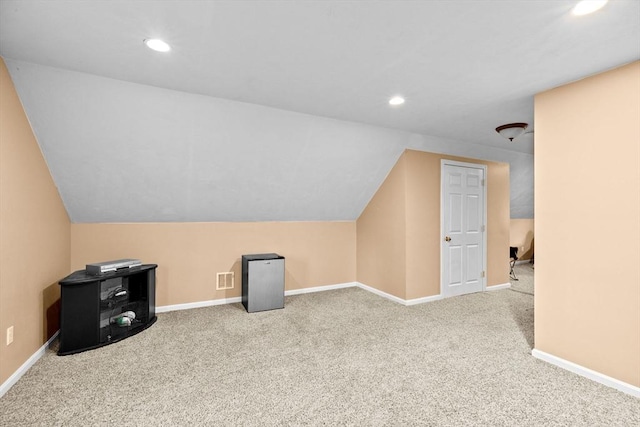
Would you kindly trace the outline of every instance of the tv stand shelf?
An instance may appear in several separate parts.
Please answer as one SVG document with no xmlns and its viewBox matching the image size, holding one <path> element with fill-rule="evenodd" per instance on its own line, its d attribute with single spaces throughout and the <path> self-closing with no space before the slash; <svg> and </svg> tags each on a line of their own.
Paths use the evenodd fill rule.
<svg viewBox="0 0 640 427">
<path fill-rule="evenodd" d="M 93 275 L 84 270 L 76 271 L 59 282 L 61 289 L 60 342 L 58 354 L 63 355 L 76 353 L 114 343 L 144 330 L 153 324 L 157 319 L 155 313 L 155 278 L 156 264 L 146 264 L 109 273 Z M 133 312 L 136 318 L 121 325 L 116 321 L 127 312 Z"/>
</svg>

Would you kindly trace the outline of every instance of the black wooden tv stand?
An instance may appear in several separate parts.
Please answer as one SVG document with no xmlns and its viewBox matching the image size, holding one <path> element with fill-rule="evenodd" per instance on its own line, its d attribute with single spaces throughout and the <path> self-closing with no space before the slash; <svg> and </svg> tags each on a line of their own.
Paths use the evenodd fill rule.
<svg viewBox="0 0 640 427">
<path fill-rule="evenodd" d="M 147 264 L 139 266 L 97 275 L 88 274 L 86 270 L 78 270 L 60 281 L 61 291 L 60 339 L 59 355 L 73 354 L 113 343 L 142 331 L 150 326 L 156 321 L 155 306 L 155 276 L 156 264 Z M 121 319 L 129 312 L 134 312 L 133 320 Z"/>
</svg>

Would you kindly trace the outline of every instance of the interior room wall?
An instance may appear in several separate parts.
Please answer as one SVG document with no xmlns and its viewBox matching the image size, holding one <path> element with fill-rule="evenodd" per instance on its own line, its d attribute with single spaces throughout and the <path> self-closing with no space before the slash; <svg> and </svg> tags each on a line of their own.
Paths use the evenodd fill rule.
<svg viewBox="0 0 640 427">
<path fill-rule="evenodd" d="M 84 269 L 87 263 L 124 258 L 136 258 L 145 263 L 158 263 L 157 277 L 156 304 L 160 306 L 198 302 L 241 296 L 241 255 L 247 254 L 275 252 L 285 257 L 285 290 L 291 290 L 354 282 L 356 277 L 355 221 L 341 222 L 266 222 L 244 223 L 142 223 L 120 224 L 71 224 L 71 265 L 73 270 Z M 235 272 L 235 286 L 234 290 L 216 291 L 216 276 L 217 272 Z"/>
<path fill-rule="evenodd" d="M 406 235 L 407 231 L 406 208 L 406 157 L 402 154 L 378 190 L 368 204 L 356 222 L 357 228 L 357 281 L 402 299 L 406 299 Z"/>
<path fill-rule="evenodd" d="M 487 286 L 492 286 L 509 284 L 509 246 L 510 184 L 510 164 L 485 161 L 484 163 L 488 166 L 487 175 Z M 464 161 L 473 161 L 473 159 L 468 159 Z"/>
<path fill-rule="evenodd" d="M 640 386 L 640 214 L 640 61 L 539 94 L 535 98 L 536 135 L 535 174 L 536 249 L 535 342 L 536 349 L 566 360 L 634 386 Z"/>
<path fill-rule="evenodd" d="M 492 162 L 413 150 L 406 150 L 385 181 L 357 221 L 357 256 L 358 260 L 357 281 L 404 299 L 414 299 L 440 294 L 440 173 L 442 159 L 447 159 L 487 165 L 487 286 L 493 286 L 508 283 L 509 235 L 509 164 Z M 393 259 L 396 254 L 400 254 L 399 260 Z"/>
<path fill-rule="evenodd" d="M 521 260 L 530 260 L 534 255 L 534 219 L 518 219 L 510 218 L 510 246 L 517 247 L 518 249 L 518 258 Z"/>
<path fill-rule="evenodd" d="M 58 330 L 59 292 L 57 281 L 68 273 L 70 262 L 70 222 L 7 70 L 3 61 L 0 57 L 0 333 L 0 384 L 4 382 Z M 6 331 L 11 325 L 14 329 L 14 342 L 6 345 Z"/>
</svg>

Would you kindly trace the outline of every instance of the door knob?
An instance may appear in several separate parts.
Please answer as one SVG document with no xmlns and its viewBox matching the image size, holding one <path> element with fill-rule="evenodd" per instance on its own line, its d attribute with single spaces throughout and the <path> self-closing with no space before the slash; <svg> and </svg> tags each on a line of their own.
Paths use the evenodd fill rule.
<svg viewBox="0 0 640 427">
<path fill-rule="evenodd" d="M 451 238 L 448 236 L 446 236 L 444 240 L 447 242 L 451 241 Z"/>
</svg>

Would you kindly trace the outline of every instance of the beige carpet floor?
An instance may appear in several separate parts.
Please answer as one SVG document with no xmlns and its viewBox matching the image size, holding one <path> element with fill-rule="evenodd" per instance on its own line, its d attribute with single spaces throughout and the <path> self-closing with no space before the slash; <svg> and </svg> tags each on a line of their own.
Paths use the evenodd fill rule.
<svg viewBox="0 0 640 427">
<path fill-rule="evenodd" d="M 526 294 L 534 295 L 534 266 L 529 263 L 522 263 L 516 265 L 514 269 L 516 276 L 518 280 L 510 280 L 512 289 L 518 292 L 528 293 Z"/>
<path fill-rule="evenodd" d="M 409 307 L 402 306 L 357 288 L 287 297 L 285 309 L 249 314 L 238 304 L 159 314 L 157 323 L 144 332 L 112 345 L 75 355 L 61 357 L 49 350 L 0 401 L 0 426 L 153 426 L 194 425 L 221 426 L 337 426 L 640 426 L 640 400 L 535 359 L 530 354 L 533 337 L 533 295 L 514 289 L 480 293 Z"/>
</svg>

